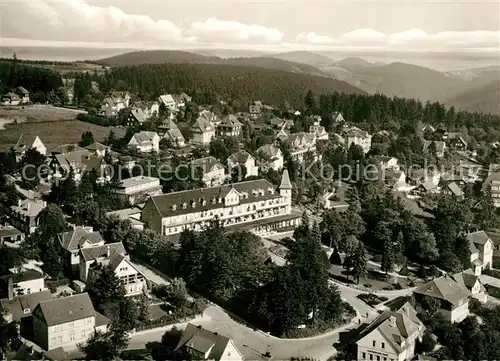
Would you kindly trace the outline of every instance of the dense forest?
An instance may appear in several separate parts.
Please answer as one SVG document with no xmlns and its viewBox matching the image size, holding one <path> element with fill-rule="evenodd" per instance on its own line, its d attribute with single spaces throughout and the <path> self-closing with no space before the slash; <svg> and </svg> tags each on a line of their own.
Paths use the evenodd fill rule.
<svg viewBox="0 0 500 361">
<path fill-rule="evenodd" d="M 318 94 L 327 93 L 335 91 L 350 93 L 363 93 L 362 91 L 344 82 L 324 77 L 243 66 L 236 66 L 205 64 L 201 65 L 179 64 L 163 64 L 161 65 L 148 65 L 124 67 L 119 67 L 105 73 L 99 81 L 100 89 L 105 92 L 112 89 L 121 90 L 127 90 L 138 94 L 141 98 L 152 99 L 164 93 L 177 93 L 181 92 L 192 93 L 194 88 L 203 93 L 195 96 L 195 101 L 200 104 L 210 104 L 215 94 L 225 100 L 236 99 L 249 101 L 260 100 L 276 105 L 281 105 L 286 102 L 297 106 L 303 103 L 303 96 L 309 89 Z"/>
<path fill-rule="evenodd" d="M 6 61 L 0 60 L 0 94 L 3 94 L 17 87 L 22 86 L 32 93 L 32 98 L 36 101 L 37 97 L 37 93 L 48 93 L 56 90 L 63 85 L 62 79 L 60 74 L 51 70 L 22 64 L 15 59 L 14 60 Z"/>
</svg>

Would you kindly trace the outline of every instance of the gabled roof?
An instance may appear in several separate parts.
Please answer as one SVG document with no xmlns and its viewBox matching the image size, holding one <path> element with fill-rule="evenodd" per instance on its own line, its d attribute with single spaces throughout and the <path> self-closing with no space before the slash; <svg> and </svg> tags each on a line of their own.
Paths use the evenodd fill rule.
<svg viewBox="0 0 500 361">
<path fill-rule="evenodd" d="M 457 273 L 452 276 L 455 281 L 456 282 L 463 287 L 470 289 L 474 286 L 479 279 L 479 277 L 474 274 L 474 273 L 466 271 L 458 273 Z"/>
<path fill-rule="evenodd" d="M 209 120 L 201 116 L 197 118 L 197 119 L 193 125 L 192 128 L 193 132 L 201 132 L 201 133 L 214 130 Z"/>
<path fill-rule="evenodd" d="M 24 95 L 29 95 L 29 91 L 24 88 L 25 87 L 19 86 L 17 89 Z"/>
<path fill-rule="evenodd" d="M 110 147 L 98 142 L 95 142 L 85 147 L 85 149 L 93 151 L 102 150 L 109 150 L 110 148 Z"/>
<path fill-rule="evenodd" d="M 227 127 L 241 127 L 242 125 L 242 123 L 238 120 L 236 116 L 232 114 L 229 115 L 222 119 L 221 125 L 223 125 Z"/>
<path fill-rule="evenodd" d="M 156 137 L 158 137 L 158 134 L 156 132 L 146 131 L 140 131 L 142 132 L 135 133 L 132 137 L 140 143 L 147 142 L 151 142 Z"/>
<path fill-rule="evenodd" d="M 461 301 L 468 298 L 470 296 L 470 292 L 466 289 L 460 285 L 450 277 L 445 275 L 435 279 L 427 284 L 421 286 L 413 292 L 415 293 L 436 298 L 443 300 L 452 304 L 456 304 Z"/>
<path fill-rule="evenodd" d="M 174 141 L 178 142 L 185 141 L 185 139 L 181 131 L 177 128 L 173 129 L 170 129 L 165 133 L 169 135 L 167 136 Z"/>
<path fill-rule="evenodd" d="M 94 247 L 84 248 L 80 250 L 81 255 L 85 261 L 90 261 L 102 257 L 106 257 L 108 250 L 112 253 L 115 253 L 125 255 L 126 251 L 122 242 L 117 242 L 115 243 L 110 243 L 99 246 Z"/>
<path fill-rule="evenodd" d="M 26 135 L 22 134 L 19 138 L 14 148 L 16 152 L 22 152 L 33 147 L 34 142 L 38 136 L 30 135 Z"/>
<path fill-rule="evenodd" d="M 130 114 L 141 124 L 147 121 L 147 116 L 143 110 L 142 108 L 139 108 L 135 107 L 137 108 L 133 108 L 130 110 Z"/>
<path fill-rule="evenodd" d="M 70 251 L 79 249 L 87 241 L 91 244 L 97 244 L 105 241 L 103 239 L 99 232 L 91 232 L 87 231 L 84 227 L 78 226 L 72 230 L 68 232 L 63 233 L 59 235 L 59 240 L 62 248 Z"/>
<path fill-rule="evenodd" d="M 425 140 L 423 143 L 423 150 L 425 153 L 433 142 L 435 145 L 436 151 L 437 153 L 441 153 L 445 151 L 446 145 L 444 141 L 431 141 Z"/>
<path fill-rule="evenodd" d="M 395 312 L 385 311 L 364 330 L 362 339 L 377 330 L 380 334 L 397 353 L 399 354 L 409 346 L 410 346 L 409 342 L 403 346 L 403 342 L 416 333 L 422 334 L 425 329 L 425 327 L 421 321 L 417 318 L 417 313 L 410 303 L 406 302 L 400 309 Z"/>
<path fill-rule="evenodd" d="M 22 318 L 31 315 L 31 314 L 39 303 L 46 301 L 53 299 L 52 298 L 50 290 L 45 290 L 45 291 L 28 294 L 12 298 L 13 299 L 5 299 L 1 301 L 1 306 L 13 315 L 14 320 L 18 321 Z M 24 311 L 29 309 L 29 313 Z"/>
<path fill-rule="evenodd" d="M 192 161 L 191 160 L 191 164 L 202 169 L 204 173 L 212 171 L 214 167 L 224 167 L 215 157 L 211 156 L 206 156 L 208 157 L 204 157 L 196 159 Z"/>
<path fill-rule="evenodd" d="M 479 251 L 476 246 L 482 247 L 483 246 L 488 242 L 492 240 L 488 237 L 488 236 L 485 231 L 481 230 L 482 231 L 478 231 L 471 233 L 467 234 L 467 238 L 469 241 L 469 247 L 471 252 L 474 253 L 480 252 Z"/>
<path fill-rule="evenodd" d="M 249 158 L 253 158 L 249 153 L 244 150 L 241 150 L 237 152 L 232 154 L 230 157 L 229 155 L 228 162 L 243 164 L 241 163 L 246 163 Z"/>
<path fill-rule="evenodd" d="M 498 232 L 490 231 L 486 231 L 487 236 L 491 239 L 495 246 L 499 246 L 497 245 L 500 244 L 500 233 Z"/>
<path fill-rule="evenodd" d="M 169 103 L 175 103 L 175 100 L 172 95 L 168 94 L 164 94 L 166 95 L 160 95 L 159 100 L 160 98 L 160 101 L 166 104 Z"/>
<path fill-rule="evenodd" d="M 16 94 L 12 92 L 7 92 L 9 93 L 4 94 L 2 98 L 10 98 L 12 100 L 20 100 L 20 97 Z"/>
<path fill-rule="evenodd" d="M 87 292 L 66 297 L 49 300 L 40 303 L 37 307 L 48 326 L 58 325 L 91 317 L 95 317 L 96 313 L 92 303 Z"/>
<path fill-rule="evenodd" d="M 63 144 L 58 146 L 51 150 L 52 155 L 53 154 L 64 154 L 76 152 L 85 152 L 89 154 L 90 154 L 90 152 L 84 148 L 81 147 L 76 144 Z"/>
<path fill-rule="evenodd" d="M 257 153 L 263 154 L 263 155 L 268 157 L 271 159 L 275 158 L 276 157 L 281 154 L 281 152 L 280 148 L 272 144 L 266 144 L 257 149 Z"/>
<path fill-rule="evenodd" d="M 206 359 L 218 361 L 222 358 L 224 351 L 231 340 L 228 338 L 219 334 L 208 331 L 200 326 L 196 326 L 190 323 L 189 322 L 175 350 L 181 349 L 179 348 L 184 347 L 193 349 L 204 354 L 211 351 Z"/>
<path fill-rule="evenodd" d="M 460 197 L 464 195 L 464 193 L 460 187 L 454 182 L 451 182 L 447 184 L 446 188 L 450 190 L 456 197 Z"/>
</svg>

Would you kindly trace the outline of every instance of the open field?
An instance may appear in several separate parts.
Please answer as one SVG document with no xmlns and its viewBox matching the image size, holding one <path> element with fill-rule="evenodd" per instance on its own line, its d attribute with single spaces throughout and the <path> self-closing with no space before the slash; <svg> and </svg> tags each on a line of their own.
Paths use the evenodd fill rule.
<svg viewBox="0 0 500 361">
<path fill-rule="evenodd" d="M 86 72 L 95 73 L 93 72 L 102 73 L 105 71 L 105 67 L 101 65 L 94 64 L 82 62 L 75 62 L 73 63 L 65 63 L 43 64 L 32 64 L 35 66 L 52 70 L 63 74 L 71 72 L 80 72 L 84 73 Z"/>
<path fill-rule="evenodd" d="M 82 133 L 87 131 L 91 131 L 96 141 L 102 141 L 108 136 L 111 129 L 113 129 L 117 137 L 122 137 L 126 133 L 124 128 L 105 127 L 75 120 L 65 120 L 67 121 L 39 122 L 35 122 L 12 124 L 5 124 L 5 130 L 0 130 L 0 150 L 4 151 L 15 145 L 21 135 L 32 136 L 38 135 L 46 146 L 48 150 L 52 149 L 61 144 L 68 143 L 76 143 L 80 141 Z"/>
<path fill-rule="evenodd" d="M 85 111 L 62 108 L 46 105 L 29 105 L 25 106 L 0 106 L 0 119 L 18 118 L 25 122 L 46 122 L 66 120 L 75 120 L 77 115 Z"/>
</svg>

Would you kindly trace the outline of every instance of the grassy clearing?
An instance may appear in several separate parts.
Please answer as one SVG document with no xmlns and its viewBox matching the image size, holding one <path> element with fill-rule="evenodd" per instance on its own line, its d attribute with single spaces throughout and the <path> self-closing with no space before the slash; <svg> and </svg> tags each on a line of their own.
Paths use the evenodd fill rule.
<svg viewBox="0 0 500 361">
<path fill-rule="evenodd" d="M 43 121 L 36 122 L 12 124 L 5 124 L 5 130 L 0 130 L 0 150 L 4 151 L 15 145 L 21 135 L 32 136 L 38 135 L 48 150 L 52 149 L 61 144 L 70 143 L 76 143 L 80 141 L 82 133 L 88 131 L 92 132 L 95 140 L 102 142 L 108 135 L 112 128 L 118 138 L 124 136 L 126 130 L 123 128 L 105 127 L 75 120 L 66 120 L 64 121 L 42 122 Z"/>
</svg>

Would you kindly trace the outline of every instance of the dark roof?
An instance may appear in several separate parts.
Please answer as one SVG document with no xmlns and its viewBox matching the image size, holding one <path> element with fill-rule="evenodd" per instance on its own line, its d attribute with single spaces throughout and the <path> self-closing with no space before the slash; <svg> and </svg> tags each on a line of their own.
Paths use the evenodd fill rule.
<svg viewBox="0 0 500 361">
<path fill-rule="evenodd" d="M 237 152 L 232 154 L 233 155 L 229 156 L 228 161 L 230 161 L 234 163 L 240 163 L 238 164 L 245 163 L 248 159 L 249 158 L 253 158 L 249 153 L 244 150 L 241 150 Z"/>
<path fill-rule="evenodd" d="M 89 151 L 84 148 L 81 147 L 76 144 L 62 144 L 51 150 L 52 155 L 53 154 L 65 154 L 74 152 L 79 151 L 83 152 L 90 153 Z"/>
<path fill-rule="evenodd" d="M 460 285 L 450 277 L 445 275 L 438 278 L 426 284 L 421 286 L 413 292 L 415 293 L 440 299 L 448 302 L 452 304 L 456 304 L 460 301 L 469 297 L 470 293 L 467 289 Z"/>
<path fill-rule="evenodd" d="M 210 353 L 207 358 L 211 360 L 219 361 L 223 355 L 223 353 L 231 339 L 216 333 L 211 332 L 199 326 L 195 326 L 189 322 L 178 344 L 176 350 L 182 347 L 187 347 L 203 353 L 210 351 Z"/>
<path fill-rule="evenodd" d="M 237 118 L 237 117 L 231 114 L 222 119 L 221 125 L 225 126 L 226 127 L 241 127 L 242 125 L 242 124 Z"/>
<path fill-rule="evenodd" d="M 477 251 L 476 247 L 474 246 L 477 245 L 483 246 L 489 241 L 491 241 L 486 232 L 481 230 L 482 231 L 478 231 L 471 233 L 467 234 L 467 237 L 470 243 L 470 247 L 472 252 Z"/>
<path fill-rule="evenodd" d="M 22 152 L 26 150 L 31 148 L 34 142 L 37 137 L 36 135 L 26 135 L 22 134 L 19 138 L 14 148 L 16 152 Z"/>
<path fill-rule="evenodd" d="M 95 142 L 85 147 L 85 149 L 90 150 L 94 150 L 92 151 L 99 150 L 106 150 L 110 149 L 110 147 L 98 142 Z"/>
<path fill-rule="evenodd" d="M 110 319 L 100 313 L 96 311 L 95 314 L 95 327 L 97 327 L 109 324 L 110 323 Z"/>
<path fill-rule="evenodd" d="M 5 279 L 6 280 L 11 279 L 13 283 L 17 283 L 27 281 L 43 278 L 43 274 L 37 271 L 29 269 L 21 273 L 13 273 L 3 276 L 0 277 L 1 279 Z"/>
<path fill-rule="evenodd" d="M 40 308 L 41 314 L 45 320 L 47 326 L 52 326 L 66 323 L 91 317 L 96 315 L 93 305 L 87 293 L 84 293 L 51 300 L 40 303 L 36 308 Z"/>
<path fill-rule="evenodd" d="M 492 240 L 495 246 L 497 246 L 500 242 L 500 233 L 498 232 L 490 231 L 486 231 L 487 236 Z"/>
<path fill-rule="evenodd" d="M 373 321 L 362 333 L 362 338 L 377 329 L 385 340 L 388 342 L 397 353 L 401 353 L 409 344 L 402 345 L 402 341 L 404 341 L 417 332 L 423 333 L 425 328 L 423 324 L 417 317 L 417 313 L 410 303 L 406 302 L 399 310 L 395 312 L 386 311 Z"/>
<path fill-rule="evenodd" d="M 38 292 L 20 296 L 14 297 L 12 300 L 6 299 L 0 301 L 2 308 L 3 308 L 13 315 L 13 319 L 19 321 L 21 318 L 29 316 L 34 310 L 39 303 L 46 301 L 53 299 L 52 298 L 50 290 L 45 290 L 47 291 Z M 30 311 L 25 313 L 24 311 L 29 309 Z"/>
<path fill-rule="evenodd" d="M 457 273 L 452 276 L 455 281 L 460 285 L 468 289 L 471 289 L 475 285 L 479 278 L 479 277 L 474 274 L 475 273 L 470 273 L 466 271 L 458 273 Z"/>
<path fill-rule="evenodd" d="M 250 203 L 254 202 L 280 198 L 279 193 L 275 191 L 275 187 L 269 181 L 262 179 L 254 180 L 208 188 L 202 188 L 171 193 L 150 197 L 148 203 L 153 203 L 161 217 L 167 217 L 191 213 L 194 211 L 199 212 L 220 208 L 224 205 L 218 202 L 219 197 L 223 201 L 226 195 L 233 189 L 240 195 L 240 204 Z M 183 206 L 184 202 L 186 205 L 185 209 Z"/>
<path fill-rule="evenodd" d="M 115 243 L 111 243 L 100 246 L 94 247 L 85 248 L 80 250 L 82 256 L 85 261 L 89 261 L 98 258 L 106 256 L 108 249 L 117 253 L 122 254 L 126 254 L 126 251 L 122 242 L 117 242 Z"/>
<path fill-rule="evenodd" d="M 206 156 L 208 157 L 199 158 L 192 161 L 191 164 L 198 167 L 202 168 L 203 172 L 211 172 L 213 168 L 213 167 L 217 166 L 224 167 L 215 157 L 211 156 Z"/>
<path fill-rule="evenodd" d="M 62 247 L 65 249 L 70 251 L 80 249 L 78 248 L 88 241 L 92 244 L 96 244 L 104 241 L 100 233 L 98 232 L 89 232 L 84 228 L 79 226 L 71 231 L 63 233 L 59 235 L 59 239 Z"/>
</svg>

